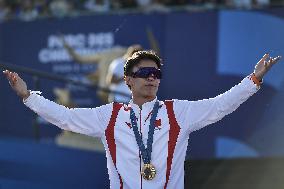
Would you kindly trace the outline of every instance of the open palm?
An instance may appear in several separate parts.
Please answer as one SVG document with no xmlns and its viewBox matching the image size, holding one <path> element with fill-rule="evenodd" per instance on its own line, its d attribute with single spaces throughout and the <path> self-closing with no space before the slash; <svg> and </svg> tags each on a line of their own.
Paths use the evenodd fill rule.
<svg viewBox="0 0 284 189">
<path fill-rule="evenodd" d="M 27 90 L 27 86 L 25 81 L 20 77 L 19 76 L 17 73 L 9 71 L 10 70 L 8 70 L 3 71 L 3 72 L 8 80 L 11 87 L 17 94 L 19 96 L 25 99 L 29 96 L 29 91 Z"/>
<path fill-rule="evenodd" d="M 278 62 L 281 58 L 281 56 L 273 57 L 269 57 L 269 54 L 265 54 L 259 61 L 255 66 L 254 73 L 257 78 L 257 79 L 262 80 L 263 76 L 270 70 L 272 66 Z"/>
</svg>

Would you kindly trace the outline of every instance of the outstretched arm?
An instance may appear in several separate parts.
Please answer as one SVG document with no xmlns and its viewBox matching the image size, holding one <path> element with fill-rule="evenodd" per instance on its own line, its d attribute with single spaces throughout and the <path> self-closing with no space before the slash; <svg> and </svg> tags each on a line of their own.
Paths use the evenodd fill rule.
<svg viewBox="0 0 284 189">
<path fill-rule="evenodd" d="M 28 92 L 26 82 L 16 73 L 7 70 L 3 72 L 6 76 L 12 88 L 16 93 L 19 97 L 23 98 L 25 105 L 49 122 L 63 129 L 68 130 L 75 132 L 97 137 L 101 137 L 103 134 L 111 115 L 112 109 L 112 104 L 105 105 L 95 108 L 74 108 L 70 109 L 64 106 L 60 105 L 48 100 L 41 96 L 33 92 Z"/>
<path fill-rule="evenodd" d="M 185 125 L 188 130 L 191 131 L 197 130 L 207 125 L 214 123 L 236 110 L 236 109 L 259 89 L 259 86 L 264 75 L 269 71 L 271 67 L 279 61 L 281 57 L 279 56 L 272 58 L 272 57 L 267 61 L 269 55 L 265 54 L 259 61 L 256 65 L 253 73 L 249 76 L 242 80 L 242 82 L 232 88 L 224 93 L 212 98 L 196 101 L 176 100 L 175 102 L 176 106 L 175 111 L 179 120 L 182 120 L 182 125 Z"/>
</svg>

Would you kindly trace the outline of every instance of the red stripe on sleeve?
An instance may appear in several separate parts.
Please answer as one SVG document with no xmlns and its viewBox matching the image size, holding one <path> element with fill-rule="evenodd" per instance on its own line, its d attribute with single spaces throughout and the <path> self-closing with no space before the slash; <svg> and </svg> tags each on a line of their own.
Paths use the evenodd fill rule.
<svg viewBox="0 0 284 189">
<path fill-rule="evenodd" d="M 116 169 L 117 171 L 116 162 L 116 145 L 114 135 L 114 129 L 116 121 L 118 114 L 119 111 L 123 104 L 118 103 L 114 103 L 113 105 L 113 109 L 111 117 L 109 123 L 105 132 L 105 136 L 106 136 L 107 143 L 110 153 L 111 156 Z M 123 187 L 123 184 L 122 179 L 120 175 L 117 170 L 118 176 L 119 174 L 120 184 L 120 189 L 124 188 Z"/>
<path fill-rule="evenodd" d="M 169 120 L 170 128 L 169 132 L 168 151 L 167 163 L 166 178 L 166 182 L 164 188 L 165 189 L 167 188 L 167 186 L 171 172 L 171 168 L 172 164 L 173 156 L 176 145 L 177 140 L 180 130 L 180 128 L 176 120 L 176 119 L 173 108 L 173 101 L 165 101 L 165 103 Z"/>
</svg>

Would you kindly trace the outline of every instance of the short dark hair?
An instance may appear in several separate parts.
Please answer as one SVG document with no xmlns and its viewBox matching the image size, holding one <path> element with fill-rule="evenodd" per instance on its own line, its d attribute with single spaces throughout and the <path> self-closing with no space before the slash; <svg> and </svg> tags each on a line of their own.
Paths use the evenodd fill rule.
<svg viewBox="0 0 284 189">
<path fill-rule="evenodd" d="M 161 59 L 154 51 L 150 50 L 145 50 L 143 51 L 139 51 L 135 52 L 132 56 L 127 59 L 125 64 L 124 67 L 124 76 L 129 76 L 133 73 L 132 72 L 133 67 L 139 64 L 141 60 L 150 60 L 154 61 L 157 65 L 158 68 L 160 69 L 163 64 Z"/>
</svg>

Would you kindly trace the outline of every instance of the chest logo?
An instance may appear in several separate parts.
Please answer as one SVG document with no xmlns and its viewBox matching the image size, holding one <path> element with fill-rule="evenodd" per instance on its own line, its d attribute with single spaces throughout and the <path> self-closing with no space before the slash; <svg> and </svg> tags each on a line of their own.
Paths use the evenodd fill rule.
<svg viewBox="0 0 284 189">
<path fill-rule="evenodd" d="M 155 120 L 155 124 L 154 122 L 155 126 L 155 130 L 160 130 L 162 128 L 161 125 L 161 119 Z M 132 129 L 132 126 L 130 122 L 125 122 L 126 126 L 130 129 Z"/>
<path fill-rule="evenodd" d="M 155 130 L 159 130 L 162 129 L 161 120 L 162 119 L 157 119 L 157 121 L 156 119 L 154 123 L 155 125 Z M 125 122 L 126 126 L 130 129 L 132 129 L 132 127 L 131 122 Z M 144 122 L 145 124 L 147 121 L 150 117 L 152 113 L 152 110 L 147 116 Z M 130 107 L 126 105 L 124 107 L 124 111 L 130 111 Z M 162 103 L 160 106 L 159 104 L 159 110 L 163 105 Z M 138 118 L 136 118 L 137 123 L 138 122 Z"/>
</svg>

